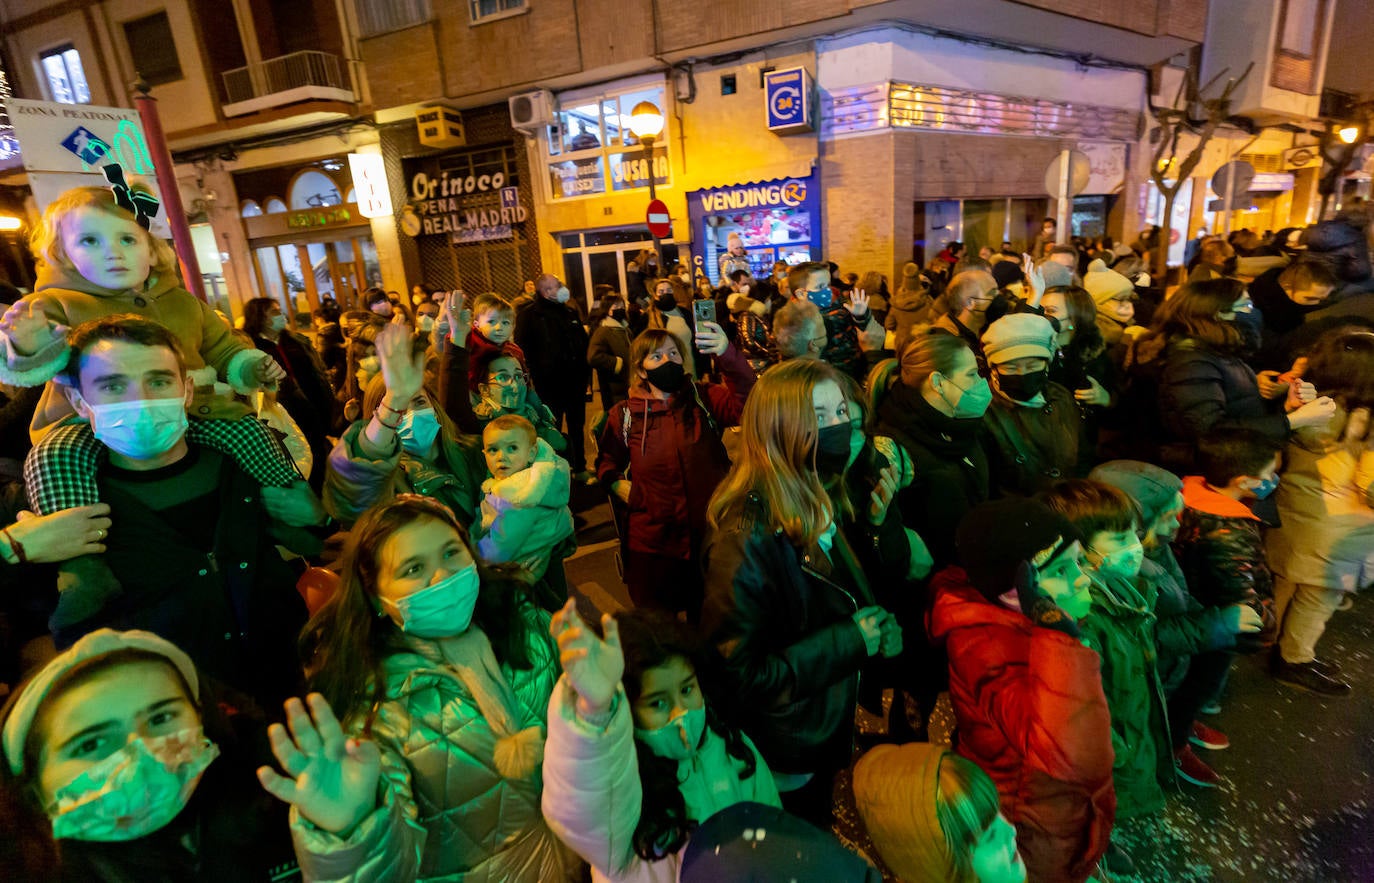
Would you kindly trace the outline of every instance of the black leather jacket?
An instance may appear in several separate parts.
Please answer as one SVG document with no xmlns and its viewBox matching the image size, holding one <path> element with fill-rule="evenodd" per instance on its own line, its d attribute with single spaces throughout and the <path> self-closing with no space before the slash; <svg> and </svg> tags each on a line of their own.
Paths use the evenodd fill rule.
<svg viewBox="0 0 1374 883">
<path fill-rule="evenodd" d="M 752 494 L 723 516 L 720 528 L 709 531 L 703 550 L 706 587 L 700 627 L 724 658 L 725 702 L 773 769 L 789 773 L 806 773 L 845 766 L 849 761 L 860 668 L 868 658 L 862 635 L 851 615 L 872 603 L 835 555 L 835 564 L 816 546 L 801 550 L 774 528 L 761 499 Z M 905 545 L 899 514 L 877 529 L 847 528 L 848 539 L 873 591 L 881 593 L 890 583 L 882 559 L 892 559 L 897 538 Z"/>
</svg>

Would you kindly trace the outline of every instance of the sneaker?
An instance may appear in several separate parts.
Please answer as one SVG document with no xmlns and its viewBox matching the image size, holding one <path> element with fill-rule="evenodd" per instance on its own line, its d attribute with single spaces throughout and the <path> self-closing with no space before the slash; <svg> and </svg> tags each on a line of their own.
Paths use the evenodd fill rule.
<svg viewBox="0 0 1374 883">
<path fill-rule="evenodd" d="M 1216 787 L 1222 779 L 1213 769 L 1198 758 L 1189 744 L 1175 752 L 1175 759 L 1176 773 L 1181 779 L 1199 787 L 1210 788 Z"/>
<path fill-rule="evenodd" d="M 1222 732 L 1195 721 L 1192 725 L 1189 741 L 1194 745 L 1212 750 L 1222 750 L 1230 747 L 1229 738 Z"/>
<path fill-rule="evenodd" d="M 1276 680 L 1285 685 L 1322 695 L 1336 697 L 1348 695 L 1352 690 L 1350 684 L 1323 672 L 1314 662 L 1300 663 L 1290 663 L 1279 658 L 1275 664 L 1273 673 Z"/>
<path fill-rule="evenodd" d="M 1211 700 L 1199 708 L 1199 713 L 1210 715 L 1214 715 L 1220 713 L 1222 709 L 1220 702 L 1216 700 Z"/>
<path fill-rule="evenodd" d="M 1103 858 L 1103 864 L 1112 875 L 1133 876 L 1137 873 L 1137 869 L 1131 857 L 1115 840 L 1109 842 L 1109 848 Z"/>
</svg>

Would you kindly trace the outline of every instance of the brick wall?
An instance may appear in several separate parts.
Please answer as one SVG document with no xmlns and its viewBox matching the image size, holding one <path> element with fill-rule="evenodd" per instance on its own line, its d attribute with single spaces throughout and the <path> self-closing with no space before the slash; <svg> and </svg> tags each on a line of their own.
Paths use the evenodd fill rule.
<svg viewBox="0 0 1374 883">
<path fill-rule="evenodd" d="M 442 61 L 433 24 L 425 24 L 362 41 L 360 45 L 373 103 L 378 108 L 396 106 L 443 96 Z"/>
<path fill-rule="evenodd" d="M 823 188 L 824 244 L 822 258 L 840 264 L 842 271 L 865 272 L 873 269 L 891 274 L 907 258 L 897 256 L 894 233 L 903 223 L 909 236 L 912 219 L 911 202 L 887 197 L 893 187 L 897 134 L 885 133 L 879 135 L 828 142 L 821 146 L 821 183 Z"/>
</svg>

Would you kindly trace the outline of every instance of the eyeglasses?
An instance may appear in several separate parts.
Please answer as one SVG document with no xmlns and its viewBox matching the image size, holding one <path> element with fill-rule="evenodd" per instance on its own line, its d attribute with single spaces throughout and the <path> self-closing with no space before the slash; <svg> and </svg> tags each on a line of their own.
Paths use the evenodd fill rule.
<svg viewBox="0 0 1374 883">
<path fill-rule="evenodd" d="M 502 371 L 488 376 L 488 383 L 504 386 L 514 385 L 518 380 L 521 384 L 528 385 L 529 381 L 527 373 L 521 372 L 510 372 Z"/>
</svg>

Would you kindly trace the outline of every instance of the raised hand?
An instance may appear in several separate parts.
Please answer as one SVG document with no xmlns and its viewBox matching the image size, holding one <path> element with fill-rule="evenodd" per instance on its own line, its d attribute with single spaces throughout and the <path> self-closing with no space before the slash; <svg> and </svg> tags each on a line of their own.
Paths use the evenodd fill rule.
<svg viewBox="0 0 1374 883">
<path fill-rule="evenodd" d="M 280 724 L 271 724 L 268 734 L 274 755 L 287 776 L 281 775 L 268 766 L 259 767 L 256 774 L 264 788 L 275 797 L 296 807 L 301 816 L 320 829 L 345 837 L 377 806 L 377 789 L 380 773 L 380 752 L 376 744 L 368 740 L 347 739 L 329 704 L 320 694 L 312 693 L 307 698 L 309 709 L 297 698 L 286 700 L 285 707 L 290 733 Z"/>
<path fill-rule="evenodd" d="M 401 409 L 408 409 L 412 400 L 422 390 L 424 378 L 424 353 L 414 353 L 411 328 L 404 324 L 389 324 L 379 331 L 375 343 L 380 368 L 391 404 Z"/>
<path fill-rule="evenodd" d="M 1337 407 L 1335 401 L 1328 396 L 1321 396 L 1305 403 L 1288 415 L 1290 427 L 1294 429 L 1306 427 L 1321 427 L 1326 425 L 1336 413 Z"/>
<path fill-rule="evenodd" d="M 728 349 L 729 341 L 724 331 L 717 323 L 704 321 L 697 324 L 694 340 L 697 350 L 706 355 L 715 356 L 720 356 Z"/>
<path fill-rule="evenodd" d="M 457 346 L 464 346 L 472 324 L 472 316 L 471 311 L 464 308 L 465 296 L 462 290 L 453 290 L 445 297 L 443 306 L 449 330 L 450 340 Z"/>
<path fill-rule="evenodd" d="M 103 543 L 112 524 L 109 518 L 110 508 L 106 503 L 63 510 L 41 517 L 29 511 L 19 511 L 17 522 L 6 529 L 12 541 L 22 547 L 25 559 L 33 563 L 46 563 L 62 561 L 87 554 L 97 554 L 106 551 Z"/>
<path fill-rule="evenodd" d="M 22 300 L 8 308 L 0 320 L 0 329 L 9 339 L 16 353 L 22 356 L 32 355 L 52 342 L 57 335 L 55 323 L 51 322 L 36 301 L 26 301 Z"/>
<path fill-rule="evenodd" d="M 601 617 L 605 639 L 600 639 L 583 621 L 577 612 L 575 600 L 570 598 L 551 619 L 550 632 L 559 646 L 561 664 L 569 682 L 578 695 L 577 710 L 581 716 L 587 717 L 603 713 L 610 707 L 624 672 L 624 657 L 615 619 L 607 613 Z"/>
<path fill-rule="evenodd" d="M 1046 285 L 1041 268 L 1035 265 L 1029 254 L 1023 253 L 1023 273 L 1031 294 L 1029 301 L 1031 306 L 1039 307 L 1046 289 Z"/>
<path fill-rule="evenodd" d="M 851 292 L 850 299 L 845 306 L 852 316 L 857 319 L 862 317 L 869 312 L 869 296 L 864 290 L 856 289 Z"/>
</svg>

